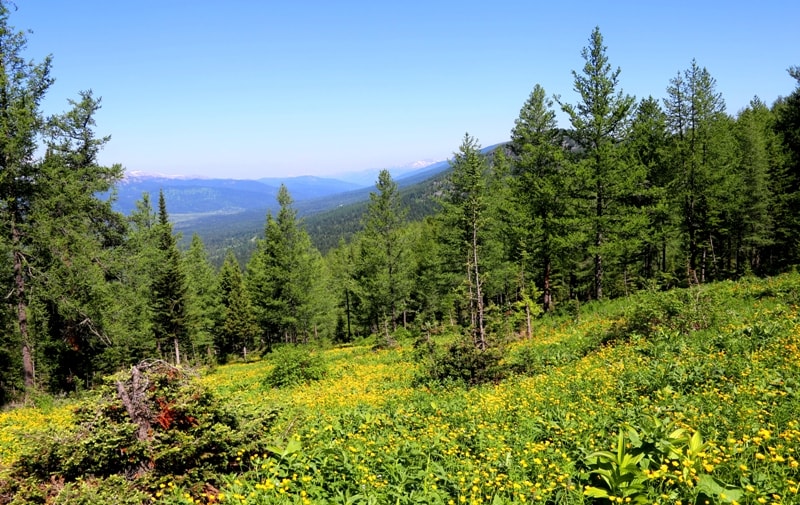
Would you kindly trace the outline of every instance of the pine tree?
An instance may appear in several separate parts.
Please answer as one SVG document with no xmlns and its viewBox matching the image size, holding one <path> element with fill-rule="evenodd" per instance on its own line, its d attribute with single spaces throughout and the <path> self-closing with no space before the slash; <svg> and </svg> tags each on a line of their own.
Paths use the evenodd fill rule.
<svg viewBox="0 0 800 505">
<path fill-rule="evenodd" d="M 218 326 L 222 317 L 218 289 L 217 275 L 209 261 L 205 247 L 199 235 L 194 233 L 189 249 L 182 258 L 182 269 L 186 272 L 187 304 L 187 319 L 189 326 L 190 339 L 194 354 L 203 353 L 209 355 L 214 343 L 214 335 L 219 330 Z"/>
<path fill-rule="evenodd" d="M 314 329 L 314 296 L 321 273 L 318 253 L 314 250 L 307 233 L 298 221 L 291 197 L 284 184 L 277 195 L 280 208 L 276 219 L 268 213 L 264 239 L 259 241 L 257 249 L 247 266 L 247 284 L 256 313 L 256 317 L 269 346 L 280 339 L 293 342 L 307 338 Z"/>
<path fill-rule="evenodd" d="M 589 44 L 582 52 L 585 63 L 582 74 L 573 71 L 575 91 L 580 95 L 581 101 L 576 105 L 560 103 L 562 110 L 569 116 L 573 129 L 574 139 L 582 150 L 582 169 L 587 201 L 592 207 L 592 216 L 588 222 L 593 238 L 590 248 L 594 264 L 593 295 L 597 300 L 603 297 L 604 262 L 619 243 L 614 235 L 614 229 L 621 229 L 620 224 L 628 214 L 627 203 L 629 195 L 642 183 L 643 173 L 625 165 L 619 144 L 625 139 L 634 99 L 618 90 L 619 68 L 612 71 L 599 28 L 595 28 L 590 37 Z"/>
<path fill-rule="evenodd" d="M 397 187 L 388 170 L 383 169 L 379 174 L 376 184 L 377 192 L 370 193 L 370 200 L 363 221 L 363 230 L 360 236 L 360 250 L 358 279 L 364 299 L 368 317 L 376 332 L 382 328 L 388 336 L 390 324 L 393 331 L 396 327 L 400 313 L 404 311 L 411 289 L 409 274 L 412 268 L 409 247 L 403 228 L 407 212 L 401 203 Z"/>
<path fill-rule="evenodd" d="M 451 224 L 457 232 L 459 240 L 459 256 L 463 259 L 468 297 L 470 317 L 470 327 L 473 334 L 473 342 L 478 349 L 485 350 L 488 346 L 485 326 L 484 293 L 483 288 L 485 275 L 483 271 L 482 252 L 486 222 L 487 198 L 487 180 L 488 165 L 476 139 L 465 133 L 462 144 L 451 162 L 450 182 L 451 186 L 446 211 L 449 215 Z"/>
<path fill-rule="evenodd" d="M 246 360 L 248 349 L 253 350 L 256 346 L 256 338 L 258 334 L 258 329 L 249 296 L 244 284 L 244 279 L 238 262 L 233 252 L 229 249 L 219 274 L 219 304 L 222 310 L 221 320 L 215 333 L 215 345 L 221 363 L 227 361 L 229 355 L 240 352 Z"/>
<path fill-rule="evenodd" d="M 182 269 L 180 254 L 168 215 L 163 190 L 159 195 L 159 205 L 157 230 L 158 238 L 159 262 L 153 275 L 151 290 L 152 321 L 153 333 L 160 353 L 165 354 L 170 344 L 173 349 L 175 362 L 178 366 L 181 362 L 181 345 L 186 349 L 189 345 L 189 325 L 187 315 L 187 298 L 185 274 Z"/>
<path fill-rule="evenodd" d="M 548 99 L 543 88 L 537 84 L 521 110 L 511 134 L 511 149 L 514 155 L 513 171 L 516 176 L 515 195 L 524 214 L 519 255 L 526 259 L 533 257 L 541 272 L 538 276 L 543 294 L 542 309 L 547 312 L 553 308 L 553 270 L 558 258 L 566 258 L 571 245 L 580 240 L 575 234 L 572 226 L 574 205 L 569 198 L 575 181 L 564 152 L 562 134 L 558 129 L 552 100 Z"/>
</svg>

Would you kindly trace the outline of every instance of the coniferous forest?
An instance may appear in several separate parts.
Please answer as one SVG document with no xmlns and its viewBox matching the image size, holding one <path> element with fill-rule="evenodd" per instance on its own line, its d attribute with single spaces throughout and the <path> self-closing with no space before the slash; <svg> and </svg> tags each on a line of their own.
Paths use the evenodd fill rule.
<svg viewBox="0 0 800 505">
<path fill-rule="evenodd" d="M 797 503 L 797 453 L 791 416 L 745 427 L 703 421 L 700 384 L 715 382 L 719 396 L 745 394 L 724 388 L 753 370 L 723 368 L 733 354 L 780 371 L 778 356 L 763 357 L 773 339 L 792 355 L 798 343 L 789 339 L 800 283 L 792 274 L 800 259 L 800 66 L 787 69 L 796 86 L 770 105 L 755 96 L 744 109 L 730 112 L 703 62 L 691 60 L 650 97 L 634 97 L 624 93 L 624 69 L 618 69 L 598 27 L 590 34 L 581 53 L 585 66 L 574 71 L 574 101 L 534 83 L 505 142 L 487 153 L 468 132 L 455 147 L 447 177 L 417 209 L 407 204 L 387 169 L 381 172 L 355 232 L 322 255 L 313 243 L 286 187 L 280 188 L 277 213 L 268 213 L 251 255 L 243 262 L 229 251 L 220 269 L 212 265 L 200 235 L 181 249 L 163 193 L 156 203 L 145 194 L 129 216 L 114 212 L 110 195 L 123 174 L 122 165 L 100 166 L 96 156 L 110 138 L 95 130 L 94 117 L 102 102 L 90 92 L 80 92 L 63 113 L 48 116 L 40 107 L 53 80 L 50 58 L 36 63 L 25 60 L 26 35 L 12 28 L 7 5 L 0 9 L 0 214 L 5 294 L 0 312 L 0 404 L 22 408 L 89 397 L 70 419 L 83 430 L 53 442 L 40 433 L 35 458 L 19 444 L 0 451 L 1 503 L 98 503 L 125 489 L 130 503 L 163 502 L 313 503 L 629 503 Z M 304 405 L 325 404 L 321 397 L 306 400 L 301 385 L 349 378 L 374 387 L 381 400 L 339 416 L 342 404 L 328 405 L 319 419 L 297 407 L 271 407 L 267 402 L 281 390 Z M 653 375 L 622 388 L 623 369 L 607 383 L 580 367 L 617 365 L 614 346 Z M 211 396 L 251 391 L 242 379 L 253 372 L 262 396 L 235 400 L 260 407 L 234 414 Z M 405 380 L 398 392 L 363 370 L 370 358 L 384 367 L 406 363 L 390 380 Z M 506 419 L 491 405 L 463 420 L 477 405 L 467 394 L 481 387 L 486 401 L 505 402 Z M 765 385 L 795 398 L 789 371 Z M 761 314 L 731 304 L 738 295 L 764 304 Z M 574 411 L 560 409 L 552 397 L 571 390 Z M 771 452 L 758 445 L 781 432 L 786 445 Z M 767 475 L 749 471 L 766 459 L 779 462 Z M 509 389 L 529 379 L 532 398 Z M 563 376 L 568 385 L 548 387 L 543 377 Z M 600 418 L 591 437 L 579 421 Z M 349 383 L 330 393 L 347 399 Z M 85 459 L 78 458 L 71 442 L 82 443 Z M 313 445 L 327 431 L 325 450 Z M 730 338 L 696 336 L 712 330 Z M 593 404 L 591 415 L 577 405 Z"/>
</svg>

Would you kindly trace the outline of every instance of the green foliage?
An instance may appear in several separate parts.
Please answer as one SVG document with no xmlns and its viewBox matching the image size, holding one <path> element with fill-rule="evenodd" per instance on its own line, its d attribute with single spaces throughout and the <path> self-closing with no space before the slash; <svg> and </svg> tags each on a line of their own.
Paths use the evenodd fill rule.
<svg viewBox="0 0 800 505">
<path fill-rule="evenodd" d="M 269 387 L 277 388 L 294 386 L 322 379 L 327 375 L 327 368 L 324 361 L 320 355 L 312 352 L 307 347 L 298 345 L 294 346 L 286 345 L 275 350 L 272 354 L 270 360 L 275 366 L 264 379 L 264 384 Z"/>
<path fill-rule="evenodd" d="M 54 505 L 106 505 L 112 503 L 122 505 L 139 505 L 147 501 L 150 495 L 136 488 L 135 484 L 119 475 L 114 475 L 103 479 L 89 478 L 66 483 L 54 499 L 50 503 Z"/>
<path fill-rule="evenodd" d="M 645 494 L 646 488 L 646 478 L 638 464 L 644 459 L 644 454 L 632 454 L 626 450 L 623 432 L 621 430 L 618 435 L 616 452 L 600 451 L 589 454 L 586 459 L 590 474 L 599 477 L 602 481 L 603 487 L 593 486 L 587 486 L 584 492 L 586 496 L 593 498 L 604 498 L 612 504 L 619 496 L 623 501 L 643 504 L 647 502 Z"/>
<path fill-rule="evenodd" d="M 648 338 L 658 332 L 673 331 L 685 334 L 706 329 L 715 324 L 715 320 L 722 309 L 719 301 L 707 290 L 699 287 L 688 289 L 676 289 L 665 292 L 645 292 L 633 298 L 631 306 L 627 308 L 622 320 L 614 324 L 608 332 L 606 341 L 629 338 L 634 335 Z"/>
<path fill-rule="evenodd" d="M 65 497 L 73 496 L 69 503 L 91 503 L 127 488 L 126 496 L 135 503 L 143 497 L 139 491 L 151 489 L 168 476 L 177 476 L 194 481 L 215 481 L 217 472 L 230 471 L 238 466 L 241 454 L 267 450 L 260 435 L 274 419 L 274 412 L 261 412 L 258 417 L 249 417 L 241 412 L 236 413 L 210 392 L 199 385 L 190 374 L 163 362 L 147 362 L 134 367 L 131 372 L 114 375 L 90 398 L 80 404 L 75 413 L 75 427 L 52 433 L 43 433 L 29 443 L 26 453 L 13 466 L 9 486 L 19 487 L 28 478 L 66 482 Z M 88 476 L 95 477 L 103 481 L 83 480 Z"/>
<path fill-rule="evenodd" d="M 465 386 L 476 386 L 482 384 L 496 383 L 504 378 L 508 372 L 507 368 L 502 364 L 502 352 L 497 347 L 489 347 L 482 350 L 470 339 L 461 337 L 441 348 L 429 348 L 428 356 L 423 363 L 422 369 L 416 380 L 419 384 L 448 384 L 453 383 Z"/>
<path fill-rule="evenodd" d="M 370 201 L 362 218 L 363 230 L 358 236 L 358 249 L 354 254 L 355 278 L 362 307 L 362 323 L 365 327 L 374 330 L 383 330 L 385 334 L 395 329 L 400 315 L 405 309 L 412 289 L 410 247 L 408 234 L 404 226 L 407 210 L 400 200 L 397 184 L 392 178 L 388 170 L 381 170 L 376 185 L 376 191 L 370 193 Z"/>
<path fill-rule="evenodd" d="M 282 340 L 294 342 L 306 341 L 313 332 L 319 315 L 327 311 L 321 310 L 321 291 L 325 284 L 319 254 L 313 247 L 292 206 L 293 202 L 285 186 L 281 186 L 278 196 L 280 209 L 276 218 L 268 213 L 263 239 L 258 240 L 258 248 L 246 266 L 246 284 L 256 320 L 260 328 L 263 339 L 269 346 Z"/>
<path fill-rule="evenodd" d="M 255 349 L 255 342 L 259 332 L 249 294 L 245 287 L 243 276 L 239 265 L 232 251 L 229 250 L 219 274 L 219 303 L 221 308 L 220 323 L 215 334 L 215 345 L 219 361 L 224 363 L 234 354 L 246 355 L 247 349 Z"/>
<path fill-rule="evenodd" d="M 187 294 L 186 275 L 182 267 L 181 258 L 169 219 L 164 195 L 161 191 L 159 198 L 158 225 L 156 229 L 158 256 L 154 271 L 150 272 L 152 278 L 150 302 L 151 306 L 153 337 L 163 358 L 172 355 L 176 364 L 181 364 L 181 347 L 185 352 L 190 348 L 189 335 L 189 322 L 187 312 Z"/>
</svg>

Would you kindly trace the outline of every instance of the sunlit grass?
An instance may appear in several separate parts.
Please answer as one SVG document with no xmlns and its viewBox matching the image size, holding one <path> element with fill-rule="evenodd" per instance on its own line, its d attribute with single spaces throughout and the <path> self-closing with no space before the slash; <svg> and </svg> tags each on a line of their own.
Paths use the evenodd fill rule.
<svg viewBox="0 0 800 505">
<path fill-rule="evenodd" d="M 73 405 L 69 403 L 62 403 L 56 406 L 43 409 L 30 406 L 13 408 L 0 412 L 0 467 L 7 466 L 19 456 L 25 447 L 26 442 L 35 434 L 41 432 L 52 432 L 68 428 L 73 424 Z"/>
<path fill-rule="evenodd" d="M 661 419 L 704 443 L 695 453 L 684 447 L 675 459 L 646 468 L 641 499 L 658 504 L 690 503 L 711 479 L 737 499 L 715 496 L 714 503 L 797 503 L 800 474 L 800 323 L 797 305 L 800 277 L 790 275 L 762 281 L 728 282 L 702 288 L 696 299 L 709 301 L 698 316 L 678 329 L 656 319 L 649 335 L 623 335 L 603 344 L 602 337 L 633 315 L 637 299 L 621 300 L 575 316 L 545 319 L 535 325 L 533 339 L 512 340 L 506 346 L 507 360 L 527 349 L 541 352 L 578 341 L 581 352 L 546 365 L 538 372 L 471 389 L 412 385 L 420 367 L 410 341 L 393 350 L 375 350 L 364 345 L 321 350 L 329 374 L 321 380 L 289 388 L 272 389 L 262 382 L 271 369 L 270 359 L 220 366 L 199 378 L 234 409 L 254 413 L 276 409 L 281 413 L 268 436 L 274 452 L 243 455 L 239 474 L 220 476 L 215 493 L 182 483 L 167 485 L 155 498 L 164 503 L 403 503 L 413 499 L 420 503 L 586 503 L 588 453 L 616 450 L 617 433 L 632 428 L 642 431 L 645 418 Z M 7 464 L 19 455 L 26 436 L 34 431 L 66 427 L 71 419 L 66 404 L 45 414 L 29 407 L 0 413 L 0 460 Z M 621 495 L 613 503 L 627 503 Z"/>
</svg>

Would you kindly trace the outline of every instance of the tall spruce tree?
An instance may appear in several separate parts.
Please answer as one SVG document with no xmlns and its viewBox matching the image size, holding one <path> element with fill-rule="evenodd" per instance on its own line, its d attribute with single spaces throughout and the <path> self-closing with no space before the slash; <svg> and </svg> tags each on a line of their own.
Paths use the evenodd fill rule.
<svg viewBox="0 0 800 505">
<path fill-rule="evenodd" d="M 667 123 L 672 135 L 670 156 L 675 172 L 670 192 L 673 196 L 680 211 L 682 232 L 685 251 L 686 278 L 689 283 L 705 282 L 715 255 L 713 242 L 714 226 L 722 220 L 719 214 L 723 207 L 721 202 L 729 185 L 726 181 L 726 176 L 732 173 L 731 161 L 731 126 L 721 94 L 716 91 L 716 82 L 706 68 L 701 68 L 694 59 L 689 68 L 672 79 L 667 90 L 668 95 L 664 102 L 667 115 Z"/>
<path fill-rule="evenodd" d="M 402 206 L 396 182 L 392 178 L 388 170 L 380 170 L 376 186 L 377 192 L 371 192 L 366 213 L 363 218 L 363 230 L 360 236 L 359 281 L 370 321 L 375 331 L 379 331 L 381 326 L 387 335 L 390 326 L 395 330 L 400 313 L 404 311 L 411 289 L 409 274 L 411 267 L 410 251 L 403 228 L 407 210 Z"/>
<path fill-rule="evenodd" d="M 581 100 L 575 105 L 560 103 L 562 109 L 568 116 L 572 125 L 574 138 L 581 150 L 582 157 L 581 164 L 586 199 L 591 209 L 589 228 L 593 238 L 589 249 L 593 257 L 594 268 L 593 283 L 593 297 L 599 299 L 603 297 L 604 263 L 620 244 L 621 236 L 614 231 L 633 227 L 627 225 L 621 226 L 630 215 L 628 206 L 629 196 L 642 183 L 643 175 L 641 171 L 625 165 L 620 145 L 626 136 L 634 98 L 619 91 L 618 79 L 621 69 L 611 70 L 601 32 L 597 26 L 589 37 L 589 44 L 581 53 L 585 63 L 581 74 L 573 70 L 574 88 Z"/>
<path fill-rule="evenodd" d="M 543 296 L 542 309 L 547 312 L 553 308 L 553 276 L 554 264 L 561 258 L 565 258 L 571 245 L 581 238 L 574 236 L 573 217 L 573 203 L 569 200 L 575 180 L 564 153 L 562 134 L 558 128 L 552 99 L 548 99 L 543 88 L 537 84 L 522 108 L 511 134 L 511 149 L 514 155 L 513 171 L 516 176 L 515 194 L 525 216 L 520 254 L 527 259 L 532 257 L 540 272 L 537 276 L 541 286 Z"/>
<path fill-rule="evenodd" d="M 449 222 L 457 232 L 460 247 L 458 253 L 462 259 L 465 273 L 470 317 L 470 326 L 475 346 L 482 351 L 488 346 L 485 326 L 484 289 L 484 278 L 482 252 L 486 224 L 488 164 L 476 139 L 466 133 L 458 150 L 450 164 L 452 169 L 450 180 L 451 187 L 445 212 L 449 215 Z"/>
<path fill-rule="evenodd" d="M 181 365 L 181 347 L 187 349 L 189 345 L 189 325 L 187 315 L 187 296 L 185 275 L 182 268 L 180 255 L 167 211 L 163 189 L 159 195 L 158 228 L 158 238 L 159 262 L 156 266 L 151 287 L 152 324 L 154 337 L 158 348 L 163 355 L 169 353 L 168 349 L 171 345 L 176 365 Z"/>
<path fill-rule="evenodd" d="M 314 314 L 313 297 L 316 287 L 316 281 L 320 279 L 318 253 L 314 250 L 307 233 L 297 218 L 292 199 L 285 185 L 281 185 L 278 195 L 279 211 L 275 219 L 270 212 L 267 217 L 264 239 L 259 241 L 257 249 L 247 266 L 247 283 L 258 321 L 268 345 L 281 340 L 292 342 L 307 338 L 314 329 Z"/>
<path fill-rule="evenodd" d="M 221 320 L 217 326 L 215 333 L 215 344 L 219 362 L 226 362 L 229 356 L 235 353 L 241 353 L 244 359 L 247 359 L 248 350 L 253 350 L 256 346 L 256 339 L 259 332 L 248 293 L 245 287 L 241 269 L 233 251 L 229 249 L 219 274 L 219 304 L 221 308 Z"/>
</svg>

